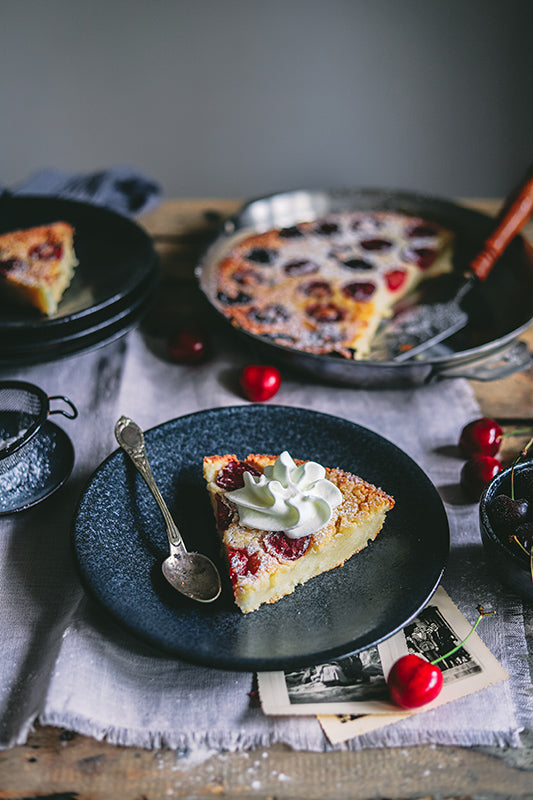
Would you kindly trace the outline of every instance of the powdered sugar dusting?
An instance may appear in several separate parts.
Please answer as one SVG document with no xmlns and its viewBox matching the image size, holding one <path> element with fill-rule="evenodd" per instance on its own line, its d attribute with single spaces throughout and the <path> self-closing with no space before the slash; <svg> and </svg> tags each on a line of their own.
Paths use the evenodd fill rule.
<svg viewBox="0 0 533 800">
<path fill-rule="evenodd" d="M 219 263 L 210 293 L 215 306 L 237 326 L 283 345 L 314 353 L 336 353 L 345 357 L 364 357 L 380 319 L 388 313 L 389 307 L 423 278 L 452 268 L 451 260 L 444 257 L 452 238 L 451 232 L 418 218 L 392 212 L 356 212 L 332 214 L 321 219 L 296 225 L 290 229 L 276 229 L 243 237 Z"/>
<path fill-rule="evenodd" d="M 0 474 L 0 512 L 11 509 L 21 500 L 29 496 L 47 482 L 51 475 L 50 456 L 55 447 L 55 441 L 49 437 L 44 435 L 36 437 L 25 447 L 20 449 L 23 451 L 19 461 L 14 463 L 12 467 Z"/>
</svg>

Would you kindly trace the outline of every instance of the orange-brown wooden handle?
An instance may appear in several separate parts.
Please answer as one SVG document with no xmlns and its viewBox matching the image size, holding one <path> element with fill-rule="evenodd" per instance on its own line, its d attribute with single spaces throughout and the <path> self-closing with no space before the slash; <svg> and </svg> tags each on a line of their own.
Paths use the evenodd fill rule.
<svg viewBox="0 0 533 800">
<path fill-rule="evenodd" d="M 498 224 L 485 242 L 481 251 L 473 260 L 470 266 L 475 275 L 482 281 L 487 278 L 494 264 L 505 250 L 510 242 L 520 231 L 527 222 L 533 211 L 533 174 L 531 171 L 524 182 L 519 188 L 505 207 Z"/>
</svg>

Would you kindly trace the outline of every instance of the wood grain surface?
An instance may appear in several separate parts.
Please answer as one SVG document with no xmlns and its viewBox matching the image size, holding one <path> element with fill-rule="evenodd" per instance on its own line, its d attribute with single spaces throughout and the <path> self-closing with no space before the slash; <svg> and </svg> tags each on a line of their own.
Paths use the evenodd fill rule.
<svg viewBox="0 0 533 800">
<path fill-rule="evenodd" d="M 293 752 L 283 747 L 262 748 L 249 752 L 213 754 L 203 760 L 191 761 L 186 754 L 165 750 L 151 751 L 115 746 L 64 730 L 37 727 L 25 744 L 0 752 L 0 799 L 13 800 L 38 797 L 59 800 L 157 800 L 172 798 L 220 797 L 225 798 L 305 798 L 309 800 L 335 798 L 533 798 L 533 735 L 525 731 L 522 749 L 437 747 L 433 746 L 322 753 Z M 153 237 L 162 260 L 162 282 L 156 311 L 146 321 L 148 328 L 163 330 L 181 304 L 186 306 L 196 292 L 193 269 L 203 248 L 224 217 L 239 209 L 240 200 L 216 199 L 170 200 L 141 221 Z M 497 419 L 508 432 L 513 429 L 518 421 L 533 424 L 533 369 L 503 380 L 472 384 L 483 413 Z M 497 200 L 471 199 L 463 203 L 491 215 L 501 206 Z M 524 437 L 506 438 L 502 459 L 509 462 L 524 443 Z M 526 625 L 530 650 L 533 639 L 533 609 L 526 612 Z M 533 328 L 523 336 L 533 351 Z M 533 223 L 528 224 L 525 233 L 533 243 Z"/>
</svg>

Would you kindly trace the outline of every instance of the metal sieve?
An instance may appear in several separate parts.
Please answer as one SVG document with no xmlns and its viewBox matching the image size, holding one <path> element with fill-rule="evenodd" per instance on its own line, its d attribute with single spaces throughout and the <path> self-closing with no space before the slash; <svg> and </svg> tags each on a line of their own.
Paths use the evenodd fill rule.
<svg viewBox="0 0 533 800">
<path fill-rule="evenodd" d="M 0 386 L 0 476 L 14 467 L 23 459 L 27 459 L 36 441 L 36 435 L 49 415 L 60 414 L 69 419 L 75 419 L 78 414 L 76 407 L 67 397 L 60 395 L 49 396 L 39 387 L 23 381 L 1 381 Z M 51 407 L 55 401 L 61 401 L 65 407 Z"/>
</svg>

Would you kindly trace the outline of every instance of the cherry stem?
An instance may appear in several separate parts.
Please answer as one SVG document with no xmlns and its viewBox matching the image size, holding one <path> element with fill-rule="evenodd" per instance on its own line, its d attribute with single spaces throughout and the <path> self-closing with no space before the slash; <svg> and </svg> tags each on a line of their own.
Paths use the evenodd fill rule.
<svg viewBox="0 0 533 800">
<path fill-rule="evenodd" d="M 435 665 L 452 655 L 460 649 L 474 632 L 482 619 L 486 616 L 491 616 L 496 614 L 496 611 L 485 612 L 482 605 L 478 605 L 477 608 L 479 615 L 475 623 L 468 634 L 461 642 L 445 654 L 430 662 L 433 665 Z"/>
<path fill-rule="evenodd" d="M 522 435 L 531 434 L 532 432 L 531 428 L 524 428 L 522 429 L 516 429 L 511 431 L 505 432 L 502 433 L 502 437 L 520 436 Z"/>
<path fill-rule="evenodd" d="M 529 449 L 533 443 L 533 437 L 529 439 L 529 440 L 525 447 L 522 449 L 515 459 L 512 465 L 511 472 L 511 499 L 515 500 L 514 491 L 514 473 L 515 467 L 520 460 L 522 458 L 526 456 Z"/>
<path fill-rule="evenodd" d="M 514 540 L 519 546 L 523 551 L 523 552 L 529 556 L 531 553 L 517 537 L 516 535 L 513 535 L 509 538 L 513 541 Z M 533 553 L 533 549 L 532 547 L 532 551 Z"/>
<path fill-rule="evenodd" d="M 533 437 L 532 437 L 518 455 L 513 463 L 511 470 L 511 499 L 514 500 L 514 473 L 515 467 L 519 460 L 525 456 L 533 443 Z M 533 582 L 533 544 L 528 552 L 527 548 L 519 540 L 514 534 L 512 537 L 511 537 L 530 558 L 530 573 Z"/>
</svg>

